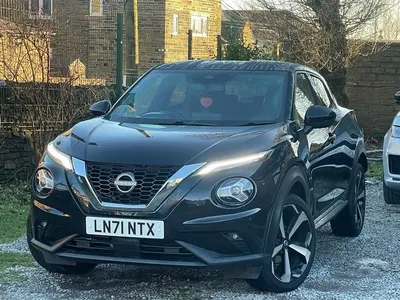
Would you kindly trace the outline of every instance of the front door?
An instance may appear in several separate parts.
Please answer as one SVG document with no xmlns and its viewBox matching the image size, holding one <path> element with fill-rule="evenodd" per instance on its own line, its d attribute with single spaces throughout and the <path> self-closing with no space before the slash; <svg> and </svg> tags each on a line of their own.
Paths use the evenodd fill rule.
<svg viewBox="0 0 400 300">
<path fill-rule="evenodd" d="M 307 149 L 307 156 L 304 162 L 309 165 L 310 174 L 311 179 L 310 186 L 312 188 L 311 195 L 314 200 L 313 214 L 319 215 L 327 209 L 344 191 L 336 189 L 336 175 L 335 165 L 330 163 L 330 156 L 335 142 L 334 127 L 328 128 L 315 129 L 305 136 L 301 137 L 302 148 Z M 296 73 L 296 80 L 295 105 L 295 120 L 301 128 L 304 124 L 304 118 L 309 107 L 313 105 L 326 105 L 321 99 L 316 91 L 315 85 L 311 83 L 313 80 L 308 73 Z"/>
</svg>

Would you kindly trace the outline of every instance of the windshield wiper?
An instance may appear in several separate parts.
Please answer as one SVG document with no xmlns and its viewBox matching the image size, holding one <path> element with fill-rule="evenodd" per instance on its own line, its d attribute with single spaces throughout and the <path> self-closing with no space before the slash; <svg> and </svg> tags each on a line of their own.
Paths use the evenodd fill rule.
<svg viewBox="0 0 400 300">
<path fill-rule="evenodd" d="M 264 125 L 268 125 L 275 124 L 274 122 L 260 121 L 251 121 L 253 122 L 249 122 L 242 125 L 240 126 L 251 126 Z"/>
<path fill-rule="evenodd" d="M 156 122 L 153 124 L 162 125 L 169 125 L 186 126 L 217 126 L 217 124 L 208 123 L 200 122 L 190 122 L 178 121 L 175 121 L 171 122 Z"/>
</svg>

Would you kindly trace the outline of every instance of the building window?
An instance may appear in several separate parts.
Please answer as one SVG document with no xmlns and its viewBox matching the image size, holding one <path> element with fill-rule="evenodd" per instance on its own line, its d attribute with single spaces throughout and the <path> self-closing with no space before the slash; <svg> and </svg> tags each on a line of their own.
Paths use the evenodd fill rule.
<svg viewBox="0 0 400 300">
<path fill-rule="evenodd" d="M 32 18 L 37 19 L 35 18 L 44 19 L 51 18 L 52 13 L 53 9 L 53 0 L 29 0 L 29 14 L 30 18 Z"/>
<path fill-rule="evenodd" d="M 208 32 L 208 17 L 204 16 L 194 15 L 192 15 L 191 22 L 191 28 L 193 32 L 193 36 L 200 36 L 204 37 L 207 36 Z"/>
<path fill-rule="evenodd" d="M 103 14 L 103 0 L 90 0 L 90 15 L 93 16 L 102 16 Z"/>
<path fill-rule="evenodd" d="M 179 19 L 178 14 L 174 14 L 173 17 L 173 24 L 172 33 L 173 35 L 177 35 L 178 33 L 179 23 Z"/>
</svg>

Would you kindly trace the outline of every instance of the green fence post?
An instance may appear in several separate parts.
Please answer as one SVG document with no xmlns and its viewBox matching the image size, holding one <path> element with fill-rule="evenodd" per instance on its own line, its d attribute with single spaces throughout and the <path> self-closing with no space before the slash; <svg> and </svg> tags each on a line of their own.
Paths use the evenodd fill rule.
<svg viewBox="0 0 400 300">
<path fill-rule="evenodd" d="M 193 59 L 192 55 L 193 45 L 193 32 L 190 28 L 190 30 L 188 30 L 188 60 L 192 60 Z"/>
<path fill-rule="evenodd" d="M 218 35 L 217 38 L 217 60 L 222 60 L 222 39 L 221 35 Z"/>
<path fill-rule="evenodd" d="M 117 58 L 116 79 L 116 92 L 117 100 L 122 95 L 123 73 L 123 14 L 118 12 L 117 17 Z"/>
</svg>

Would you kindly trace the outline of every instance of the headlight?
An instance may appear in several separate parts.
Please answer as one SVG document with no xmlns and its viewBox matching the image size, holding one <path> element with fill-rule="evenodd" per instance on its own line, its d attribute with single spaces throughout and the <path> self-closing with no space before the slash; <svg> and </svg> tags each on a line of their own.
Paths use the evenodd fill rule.
<svg viewBox="0 0 400 300">
<path fill-rule="evenodd" d="M 273 151 L 274 150 L 270 150 L 270 151 L 263 152 L 252 155 L 245 156 L 237 158 L 220 161 L 208 163 L 204 167 L 199 170 L 198 175 L 205 175 L 210 173 L 213 172 L 229 169 L 248 164 L 263 160 L 263 159 L 267 159 L 272 155 Z"/>
<path fill-rule="evenodd" d="M 47 151 L 50 157 L 57 163 L 62 166 L 67 170 L 73 170 L 73 168 L 72 161 L 70 156 L 62 152 L 55 147 L 53 142 L 47 145 Z"/>
<path fill-rule="evenodd" d="M 400 127 L 398 126 L 393 126 L 392 129 L 392 137 L 399 138 L 400 138 Z"/>
<path fill-rule="evenodd" d="M 46 169 L 40 169 L 36 172 L 34 180 L 34 187 L 37 195 L 41 198 L 45 198 L 49 196 L 52 192 L 54 189 L 54 179 L 52 173 Z"/>
<path fill-rule="evenodd" d="M 218 186 L 216 194 L 218 200 L 224 205 L 234 207 L 243 205 L 247 203 L 252 200 L 255 194 L 255 187 L 252 181 L 248 179 L 244 178 L 231 178 L 224 181 Z"/>
</svg>

